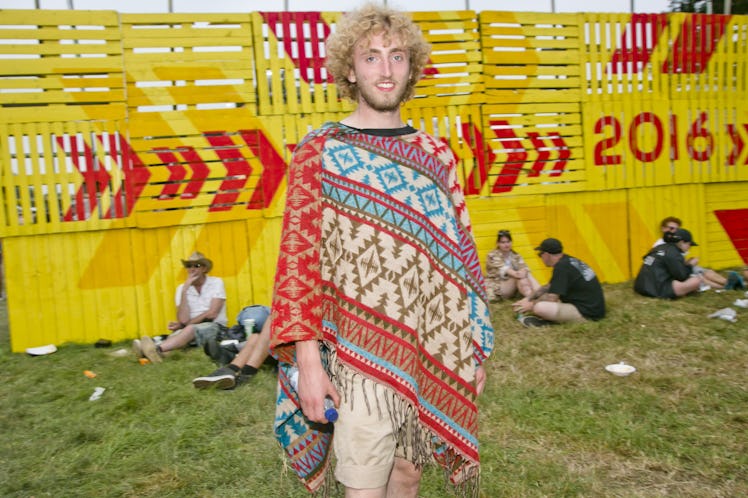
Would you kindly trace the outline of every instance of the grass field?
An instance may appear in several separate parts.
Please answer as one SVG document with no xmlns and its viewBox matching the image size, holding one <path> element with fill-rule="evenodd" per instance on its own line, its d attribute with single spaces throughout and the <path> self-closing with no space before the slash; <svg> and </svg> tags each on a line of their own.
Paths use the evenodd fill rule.
<svg viewBox="0 0 748 498">
<path fill-rule="evenodd" d="M 748 497 L 748 336 L 748 310 L 738 309 L 738 323 L 706 318 L 708 314 L 745 296 L 740 292 L 708 293 L 674 302 L 640 298 L 631 291 L 630 284 L 605 285 L 609 316 L 601 322 L 526 330 L 514 320 L 508 304 L 498 304 L 492 310 L 497 332 L 495 353 L 488 365 L 489 385 L 481 400 L 482 497 Z M 116 358 L 107 353 L 130 345 L 122 343 L 105 350 L 88 345 L 63 345 L 56 353 L 44 357 L 10 354 L 5 303 L 0 301 L 0 362 L 3 366 L 0 457 L 0 497 L 308 497 L 284 463 L 281 452 L 271 433 L 275 383 L 272 368 L 263 369 L 251 383 L 232 391 L 196 391 L 190 380 L 214 369 L 202 350 L 179 351 L 161 365 L 139 365 L 132 357 Z M 426 471 L 421 492 L 423 498 L 450 496 L 437 469 Z M 639 369 L 630 377 L 616 377 L 604 371 L 604 365 L 624 361 Z M 98 401 L 87 400 L 97 385 L 107 389 Z M 95 371 L 97 378 L 87 379 L 83 370 Z"/>
</svg>

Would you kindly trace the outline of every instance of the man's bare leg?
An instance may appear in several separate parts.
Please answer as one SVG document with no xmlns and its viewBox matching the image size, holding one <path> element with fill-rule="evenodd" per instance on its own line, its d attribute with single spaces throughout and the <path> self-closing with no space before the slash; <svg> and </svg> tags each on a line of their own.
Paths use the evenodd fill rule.
<svg viewBox="0 0 748 498">
<path fill-rule="evenodd" d="M 396 457 L 392 471 L 387 486 L 386 498 L 417 498 L 419 489 L 422 472 L 421 468 L 416 467 L 413 463 L 401 458 Z"/>
<path fill-rule="evenodd" d="M 191 324 L 183 328 L 177 333 L 170 334 L 169 336 L 160 343 L 160 347 L 161 351 L 165 352 L 183 348 L 189 345 L 194 340 L 196 328 Z"/>
<path fill-rule="evenodd" d="M 270 329 L 270 320 L 267 318 L 259 334 L 253 334 L 248 338 L 247 342 L 230 363 L 234 365 L 240 368 L 240 369 L 246 365 L 259 369 L 269 355 Z"/>
</svg>

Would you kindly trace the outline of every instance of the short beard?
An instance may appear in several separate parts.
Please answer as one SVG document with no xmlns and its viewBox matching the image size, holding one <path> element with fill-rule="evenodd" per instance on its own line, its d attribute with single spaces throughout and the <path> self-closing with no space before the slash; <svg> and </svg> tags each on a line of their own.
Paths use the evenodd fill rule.
<svg viewBox="0 0 748 498">
<path fill-rule="evenodd" d="M 378 112 L 390 112 L 398 110 L 402 104 L 405 96 L 408 92 L 409 88 L 405 85 L 394 100 L 384 102 L 378 101 L 368 95 L 359 88 L 359 96 L 369 107 Z"/>
</svg>

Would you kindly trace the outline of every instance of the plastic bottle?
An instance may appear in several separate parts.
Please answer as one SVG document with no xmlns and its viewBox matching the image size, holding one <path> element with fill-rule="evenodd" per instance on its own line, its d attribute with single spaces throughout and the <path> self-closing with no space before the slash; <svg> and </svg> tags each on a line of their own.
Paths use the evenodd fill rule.
<svg viewBox="0 0 748 498">
<path fill-rule="evenodd" d="M 325 417 L 329 422 L 334 423 L 338 418 L 338 413 L 331 398 L 327 397 L 324 399 Z M 291 367 L 288 372 L 288 377 L 292 388 L 297 391 L 298 389 L 298 380 L 299 372 L 297 367 Z"/>
<path fill-rule="evenodd" d="M 255 324 L 255 320 L 251 318 L 250 318 L 242 320 L 242 324 L 243 326 L 247 337 L 249 337 L 254 331 Z"/>
</svg>

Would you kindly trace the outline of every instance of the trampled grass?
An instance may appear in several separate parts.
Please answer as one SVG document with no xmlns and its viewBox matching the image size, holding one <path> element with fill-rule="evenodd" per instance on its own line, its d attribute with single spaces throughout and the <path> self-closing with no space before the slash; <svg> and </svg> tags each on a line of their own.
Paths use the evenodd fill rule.
<svg viewBox="0 0 748 498">
<path fill-rule="evenodd" d="M 489 385 L 481 400 L 482 497 L 748 497 L 748 388 L 748 310 L 738 309 L 738 323 L 706 318 L 709 313 L 730 305 L 742 292 L 709 293 L 673 302 L 640 298 L 631 291 L 630 284 L 605 285 L 609 316 L 601 322 L 526 330 L 514 320 L 509 304 L 497 304 L 492 310 L 497 332 L 495 353 L 489 364 Z M 214 366 L 200 350 L 181 351 L 160 365 L 139 365 L 132 357 L 116 358 L 107 354 L 128 344 L 100 350 L 87 345 L 64 345 L 53 355 L 38 357 L 9 353 L 5 303 L 0 303 L 0 361 L 3 366 L 0 457 L 0 497 L 308 497 L 285 464 L 271 431 L 275 385 L 274 372 L 265 367 L 251 383 L 234 391 L 196 391 L 190 379 L 210 372 Z M 448 496 L 440 471 L 431 467 L 425 474 L 421 495 L 425 498 Z M 604 365 L 623 361 L 638 367 L 630 377 L 616 377 L 604 371 Z M 97 385 L 107 388 L 100 401 L 87 400 Z M 93 370 L 98 376 L 89 380 L 82 371 Z"/>
</svg>

